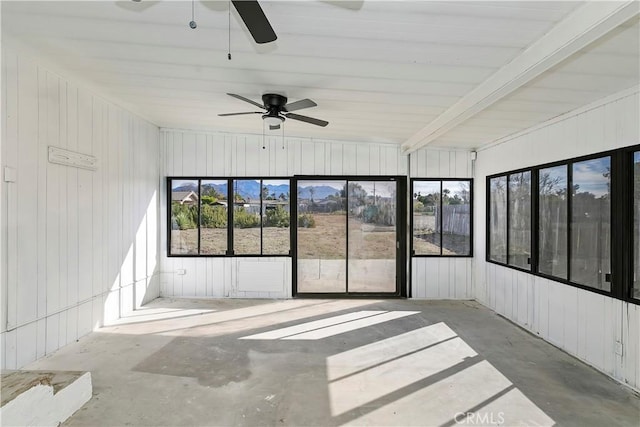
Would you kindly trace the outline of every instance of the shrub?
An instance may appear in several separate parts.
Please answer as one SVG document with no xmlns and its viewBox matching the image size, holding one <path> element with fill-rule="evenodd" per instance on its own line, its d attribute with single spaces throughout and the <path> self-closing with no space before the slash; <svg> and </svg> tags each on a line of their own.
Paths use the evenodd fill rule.
<svg viewBox="0 0 640 427">
<path fill-rule="evenodd" d="M 201 200 L 202 205 L 212 205 L 218 201 L 218 198 L 217 198 L 213 196 L 206 195 L 202 195 Z"/>
<path fill-rule="evenodd" d="M 176 224 L 178 228 L 182 230 L 196 228 L 197 222 L 198 217 L 197 206 L 191 206 L 184 204 L 176 203 L 172 203 L 172 221 Z"/>
<path fill-rule="evenodd" d="M 201 205 L 201 226 L 208 228 L 227 228 L 227 211 L 225 207 L 221 206 Z"/>
<path fill-rule="evenodd" d="M 298 215 L 298 227 L 309 228 L 314 228 L 315 226 L 315 220 L 314 218 L 311 214 L 305 213 Z"/>
<path fill-rule="evenodd" d="M 264 226 L 269 227 L 289 227 L 290 223 L 290 215 L 283 207 L 278 205 L 273 209 L 267 209 L 266 212 Z"/>
<path fill-rule="evenodd" d="M 188 211 L 180 211 L 173 216 L 180 230 L 192 229 L 196 228 L 196 224 Z"/>
<path fill-rule="evenodd" d="M 234 215 L 234 227 L 241 228 L 251 228 L 260 226 L 260 218 L 258 214 L 252 214 L 248 212 L 242 207 L 235 210 Z"/>
</svg>

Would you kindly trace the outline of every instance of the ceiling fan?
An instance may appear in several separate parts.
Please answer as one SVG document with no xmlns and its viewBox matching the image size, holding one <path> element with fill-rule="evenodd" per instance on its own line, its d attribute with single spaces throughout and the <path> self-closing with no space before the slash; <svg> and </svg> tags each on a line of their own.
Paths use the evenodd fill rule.
<svg viewBox="0 0 640 427">
<path fill-rule="evenodd" d="M 261 44 L 273 42 L 277 39 L 277 36 L 260 5 L 257 0 L 231 0 L 232 3 L 254 39 L 256 43 Z M 195 29 L 196 25 L 193 19 L 190 24 L 191 28 Z M 131 0 L 136 3 L 140 3 L 142 0 Z"/>
<path fill-rule="evenodd" d="M 305 99 L 289 103 L 287 97 L 277 94 L 266 94 L 262 95 L 263 105 L 237 94 L 227 93 L 227 95 L 249 103 L 266 111 L 259 111 L 217 114 L 220 116 L 231 116 L 238 115 L 261 114 L 263 119 L 271 130 L 279 129 L 281 124 L 285 121 L 285 118 L 301 121 L 323 127 L 328 125 L 327 121 L 292 113 L 292 111 L 318 106 L 315 102 L 309 99 Z"/>
</svg>

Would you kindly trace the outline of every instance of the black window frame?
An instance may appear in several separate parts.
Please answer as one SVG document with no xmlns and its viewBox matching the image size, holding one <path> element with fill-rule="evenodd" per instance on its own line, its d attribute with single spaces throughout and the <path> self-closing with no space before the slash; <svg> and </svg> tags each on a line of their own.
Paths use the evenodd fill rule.
<svg viewBox="0 0 640 427">
<path fill-rule="evenodd" d="M 538 177 L 537 170 L 534 175 L 533 168 L 522 168 L 488 176 L 486 178 L 486 259 L 492 263 L 509 267 L 522 272 L 533 272 L 534 258 L 533 246 L 537 246 L 537 238 L 535 245 L 533 235 L 531 234 L 530 263 L 530 268 L 528 269 L 509 264 L 509 251 L 510 235 L 509 231 L 510 215 L 510 206 L 509 187 L 510 183 L 509 176 L 525 172 L 529 172 L 531 177 L 531 190 L 530 194 L 531 218 L 531 233 L 535 231 L 533 225 L 537 220 L 537 214 L 534 221 L 534 212 L 537 212 L 537 197 L 534 197 L 534 191 L 537 192 L 538 188 L 537 181 Z M 490 222 L 491 202 L 490 193 L 490 183 L 491 179 L 504 177 L 506 182 L 505 195 L 505 200 L 506 210 L 505 214 L 506 222 L 505 247 L 505 263 L 500 262 L 490 258 L 491 239 L 489 226 Z M 535 260 L 537 263 L 537 256 Z"/>
<path fill-rule="evenodd" d="M 625 147 L 503 172 L 485 176 L 486 206 L 485 228 L 486 232 L 485 261 L 489 263 L 512 269 L 602 295 L 640 305 L 640 300 L 633 297 L 633 153 L 640 150 L 640 145 Z M 571 210 L 573 177 L 573 164 L 605 157 L 611 157 L 611 174 L 610 183 L 611 235 L 610 254 L 611 260 L 610 291 L 596 288 L 571 281 L 571 230 L 572 214 Z M 499 177 L 507 177 L 512 174 L 524 172 L 531 171 L 531 258 L 530 269 L 524 269 L 514 265 L 509 265 L 509 244 L 507 232 L 506 263 L 491 259 L 490 247 L 491 243 L 490 226 L 490 205 L 491 201 L 490 180 Z M 567 279 L 539 272 L 539 170 L 565 165 L 567 169 L 567 187 L 568 191 L 567 208 Z M 509 201 L 507 192 L 507 231 L 509 228 Z"/>
<path fill-rule="evenodd" d="M 165 181 L 166 183 L 167 205 L 167 222 L 166 226 L 167 246 L 167 257 L 184 258 L 218 258 L 233 257 L 244 258 L 267 257 L 271 258 L 278 257 L 292 257 L 292 251 L 291 246 L 292 238 L 291 223 L 289 227 L 289 250 L 287 254 L 275 254 L 263 253 L 263 219 L 261 214 L 260 231 L 260 254 L 238 254 L 234 253 L 234 189 L 233 185 L 234 181 L 251 180 L 259 181 L 261 191 L 263 181 L 279 180 L 288 182 L 290 187 L 289 210 L 291 216 L 291 189 L 292 177 L 261 177 L 247 176 L 225 177 L 193 176 L 168 176 Z M 172 192 L 171 183 L 174 180 L 197 181 L 198 191 L 198 243 L 198 254 L 171 254 L 171 196 Z M 223 254 L 201 254 L 200 220 L 201 204 L 201 186 L 202 181 L 227 181 L 227 251 Z M 263 202 L 261 193 L 260 201 L 261 211 Z"/>
<path fill-rule="evenodd" d="M 473 258 L 474 240 L 473 238 L 474 234 L 474 192 L 473 188 L 474 178 L 425 178 L 415 177 L 410 179 L 410 192 L 408 195 L 408 199 L 410 218 L 409 223 L 410 239 L 410 253 L 412 258 Z M 444 182 L 451 182 L 453 181 L 465 181 L 469 183 L 470 217 L 470 249 L 468 254 L 443 254 L 442 235 L 443 230 L 442 223 L 442 214 L 441 216 L 440 239 L 440 254 L 416 254 L 414 246 L 414 219 L 413 206 L 414 182 L 440 182 L 440 206 L 442 206 L 442 191 Z"/>
<path fill-rule="evenodd" d="M 640 151 L 640 145 L 629 146 L 624 148 L 625 155 L 622 161 L 623 165 L 623 175 L 622 180 L 626 183 L 628 191 L 627 196 L 622 202 L 623 220 L 628 222 L 631 232 L 622 237 L 620 251 L 629 255 L 621 260 L 623 272 L 626 276 L 624 279 L 628 286 L 623 291 L 627 301 L 640 305 L 640 298 L 634 298 L 634 262 L 635 258 L 634 243 L 634 195 L 634 154 Z"/>
</svg>

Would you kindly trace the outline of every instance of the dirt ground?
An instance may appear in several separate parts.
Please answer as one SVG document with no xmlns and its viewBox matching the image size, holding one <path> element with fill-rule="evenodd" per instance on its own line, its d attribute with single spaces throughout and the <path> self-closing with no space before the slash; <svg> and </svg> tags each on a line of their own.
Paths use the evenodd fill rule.
<svg viewBox="0 0 640 427">
<path fill-rule="evenodd" d="M 272 255 L 289 254 L 289 228 L 265 227 L 263 231 L 263 253 Z M 225 255 L 227 247 L 227 230 L 215 228 L 201 228 L 201 254 L 212 255 Z M 248 228 L 244 229 L 236 228 L 234 232 L 234 250 L 236 255 L 247 254 L 260 254 L 260 228 Z M 197 228 L 187 230 L 172 230 L 171 241 L 172 254 L 197 254 Z"/>
<path fill-rule="evenodd" d="M 440 247 L 439 236 L 433 233 L 426 233 L 424 234 L 418 234 L 413 236 L 413 249 L 416 255 L 440 255 Z M 443 255 L 464 255 L 470 253 L 470 242 L 468 236 L 462 236 L 445 234 L 443 237 Z"/>
<path fill-rule="evenodd" d="M 312 228 L 298 228 L 298 257 L 302 259 L 345 259 L 346 249 L 346 238 L 345 234 L 346 214 L 313 214 L 316 226 Z M 351 259 L 395 259 L 395 248 L 396 234 L 395 227 L 375 227 L 352 218 L 349 221 L 349 243 Z"/>
<path fill-rule="evenodd" d="M 303 259 L 345 259 L 346 251 L 346 238 L 345 231 L 346 214 L 314 214 L 315 228 L 298 228 L 298 258 Z M 396 236 L 395 227 L 384 227 L 365 224 L 352 217 L 349 221 L 349 243 L 351 259 L 395 259 L 395 246 Z M 289 228 L 265 227 L 263 233 L 263 254 L 289 254 Z M 235 228 L 234 233 L 234 250 L 236 255 L 249 254 L 260 254 L 260 228 Z M 227 242 L 227 229 L 202 228 L 201 254 L 225 255 Z M 197 254 L 197 229 L 189 230 L 172 230 L 172 237 L 171 241 L 173 254 Z M 422 232 L 413 236 L 413 247 L 416 254 L 440 254 L 439 236 L 432 232 Z M 443 239 L 443 255 L 469 254 L 469 238 L 464 236 L 450 235 L 444 234 Z"/>
</svg>

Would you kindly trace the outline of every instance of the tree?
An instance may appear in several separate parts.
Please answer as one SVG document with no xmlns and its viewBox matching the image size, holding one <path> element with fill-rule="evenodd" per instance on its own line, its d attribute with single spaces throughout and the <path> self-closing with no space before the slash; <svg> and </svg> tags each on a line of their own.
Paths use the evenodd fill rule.
<svg viewBox="0 0 640 427">
<path fill-rule="evenodd" d="M 539 179 L 539 194 L 542 196 L 550 195 L 555 190 L 557 195 L 557 187 L 561 181 L 561 177 L 553 177 L 547 172 L 540 174 Z"/>
<path fill-rule="evenodd" d="M 469 204 L 470 202 L 470 182 L 464 181 L 460 181 L 459 185 L 460 187 L 460 194 L 462 198 L 463 202 L 463 204 Z"/>
<path fill-rule="evenodd" d="M 201 194 L 204 199 L 204 196 L 208 196 L 218 200 L 223 200 L 226 198 L 221 194 L 213 187 L 209 185 L 203 185 L 201 189 Z"/>
<path fill-rule="evenodd" d="M 349 197 L 351 205 L 361 205 L 359 206 L 365 205 L 367 193 L 360 184 L 352 182 L 348 184 Z"/>
<path fill-rule="evenodd" d="M 440 200 L 439 193 L 431 193 L 427 195 L 423 196 L 419 192 L 416 198 L 419 202 L 421 202 L 425 207 L 428 206 L 435 206 L 439 204 Z"/>
</svg>

